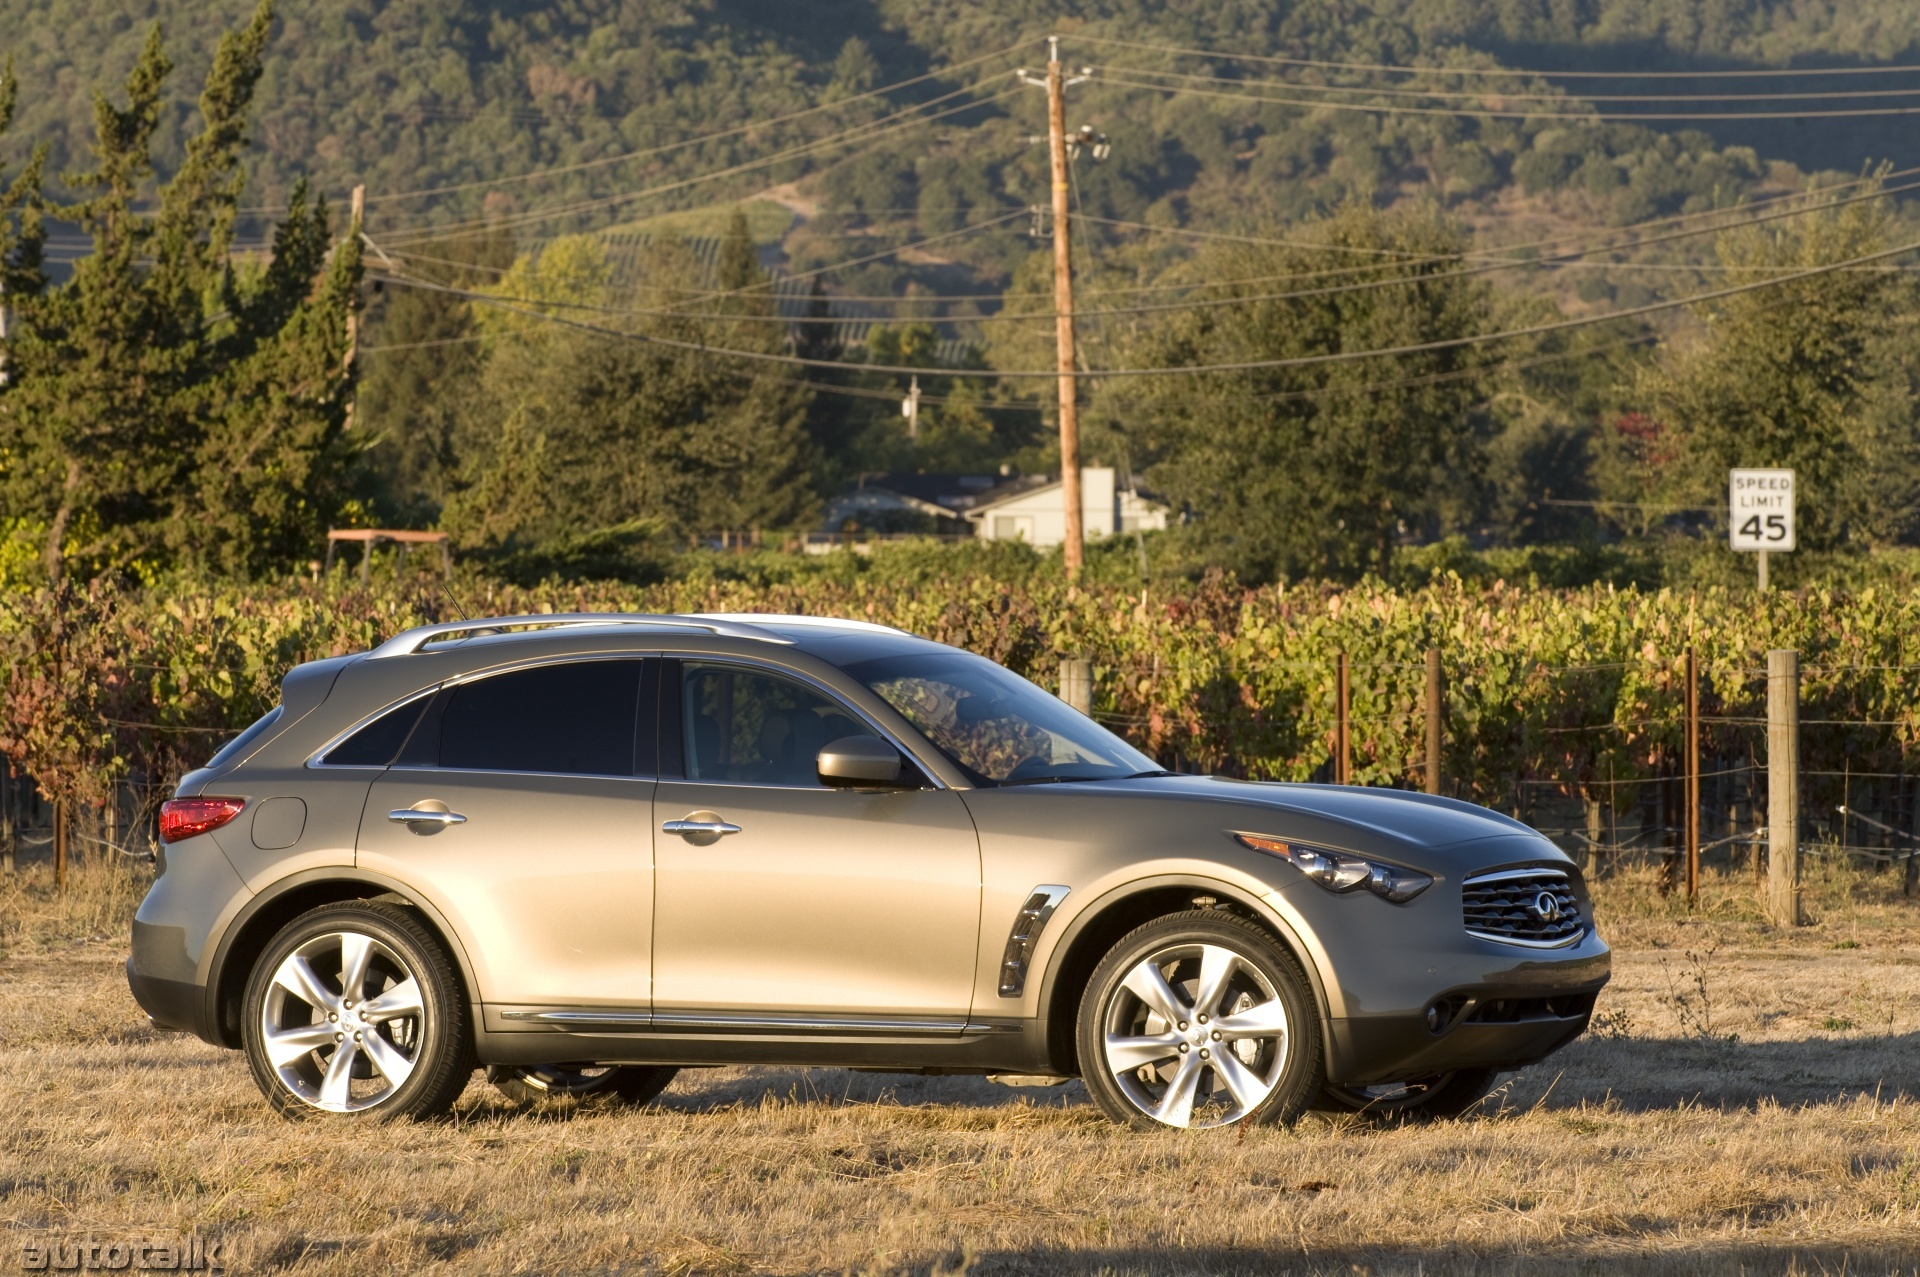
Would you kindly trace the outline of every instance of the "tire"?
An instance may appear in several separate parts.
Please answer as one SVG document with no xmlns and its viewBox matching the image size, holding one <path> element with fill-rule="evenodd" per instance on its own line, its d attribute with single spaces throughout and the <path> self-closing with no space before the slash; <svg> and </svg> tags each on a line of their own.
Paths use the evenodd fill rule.
<svg viewBox="0 0 1920 1277">
<path fill-rule="evenodd" d="M 1469 1112 L 1486 1098 L 1498 1073 L 1492 1068 L 1473 1068 L 1390 1084 L 1366 1087 L 1325 1086 L 1314 1106 L 1324 1112 L 1357 1114 L 1382 1123 L 1453 1118 Z"/>
<path fill-rule="evenodd" d="M 1146 924 L 1123 937 L 1098 965 L 1081 999 L 1077 1041 L 1082 1080 L 1100 1108 L 1114 1121 L 1143 1130 L 1294 1122 L 1321 1088 L 1323 1077 L 1321 1025 L 1315 1001 L 1298 962 L 1258 925 L 1221 910 L 1174 914 Z"/>
<path fill-rule="evenodd" d="M 518 1104 L 530 1106 L 544 1100 L 605 1096 L 627 1105 L 640 1106 L 653 1101 L 678 1074 L 675 1066 L 635 1066 L 543 1065 L 535 1066 L 489 1066 L 486 1077 L 504 1096 Z"/>
<path fill-rule="evenodd" d="M 356 901 L 318 907 L 294 919 L 271 940 L 254 967 L 243 1003 L 243 1043 L 253 1077 L 270 1104 L 285 1117 L 362 1121 L 429 1118 L 444 1113 L 463 1090 L 474 1069 L 466 1003 L 458 974 L 441 944 L 409 910 L 386 903 Z"/>
</svg>

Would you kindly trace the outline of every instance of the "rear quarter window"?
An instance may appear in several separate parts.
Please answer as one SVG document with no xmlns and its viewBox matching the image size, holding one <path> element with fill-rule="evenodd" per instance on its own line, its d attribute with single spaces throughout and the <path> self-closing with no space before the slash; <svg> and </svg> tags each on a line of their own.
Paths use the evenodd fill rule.
<svg viewBox="0 0 1920 1277">
<path fill-rule="evenodd" d="M 276 706 L 216 752 L 206 765 L 206 769 L 218 769 L 233 762 L 277 723 L 285 712 L 283 706 Z"/>
<path fill-rule="evenodd" d="M 431 701 L 431 695 L 424 695 L 383 713 L 329 751 L 322 760 L 325 765 L 387 767 L 392 763 Z"/>
</svg>

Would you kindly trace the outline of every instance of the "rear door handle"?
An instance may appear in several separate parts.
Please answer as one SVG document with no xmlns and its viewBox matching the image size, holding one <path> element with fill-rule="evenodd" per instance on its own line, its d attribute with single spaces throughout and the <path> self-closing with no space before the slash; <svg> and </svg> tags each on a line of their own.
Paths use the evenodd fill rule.
<svg viewBox="0 0 1920 1277">
<path fill-rule="evenodd" d="M 387 818 L 392 822 L 413 825 L 429 826 L 437 829 L 459 824 L 466 823 L 468 818 L 461 814 L 443 810 L 410 808 L 390 811 Z"/>
</svg>

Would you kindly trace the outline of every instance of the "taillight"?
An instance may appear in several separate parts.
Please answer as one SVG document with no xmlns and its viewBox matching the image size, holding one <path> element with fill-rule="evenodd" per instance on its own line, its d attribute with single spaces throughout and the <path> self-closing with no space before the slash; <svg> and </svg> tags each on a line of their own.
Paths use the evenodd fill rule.
<svg viewBox="0 0 1920 1277">
<path fill-rule="evenodd" d="M 245 808 L 247 800 L 238 798 L 189 798 L 167 800 L 162 804 L 159 819 L 161 841 L 170 843 L 211 831 L 229 822 Z"/>
</svg>

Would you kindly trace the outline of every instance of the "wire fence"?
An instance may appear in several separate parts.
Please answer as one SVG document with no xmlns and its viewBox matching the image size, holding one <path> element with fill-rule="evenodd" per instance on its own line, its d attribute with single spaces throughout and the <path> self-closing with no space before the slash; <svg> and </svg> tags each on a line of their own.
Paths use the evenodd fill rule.
<svg viewBox="0 0 1920 1277">
<path fill-rule="evenodd" d="M 1214 719 L 1201 710 L 1177 734 L 1166 731 L 1165 712 L 1127 706 L 1130 670 L 1083 667 L 1085 709 L 1177 770 L 1426 790 L 1499 809 L 1543 832 L 1596 877 L 1657 866 L 1675 886 L 1687 886 L 1703 871 L 1767 873 L 1769 855 L 1789 846 L 1795 856 L 1847 858 L 1878 869 L 1904 870 L 1907 894 L 1920 894 L 1920 665 L 1815 665 L 1798 672 L 1794 708 L 1808 712 L 1793 724 L 1793 778 L 1799 811 L 1791 840 L 1775 827 L 1769 788 L 1778 776 L 1776 707 L 1767 705 L 1767 670 L 1732 664 L 1708 672 L 1684 651 L 1635 661 L 1553 664 L 1517 659 L 1449 661 L 1443 652 L 1412 660 L 1274 660 L 1267 667 L 1276 678 L 1265 701 L 1242 688 Z M 107 800 L 70 811 L 66 830 L 76 853 L 141 858 L 157 852 L 156 812 L 172 780 L 136 777 L 115 783 Z M 56 811 L 31 778 L 0 756 L 0 869 L 49 852 L 56 842 Z M 204 732 L 210 754 L 221 732 Z"/>
</svg>

